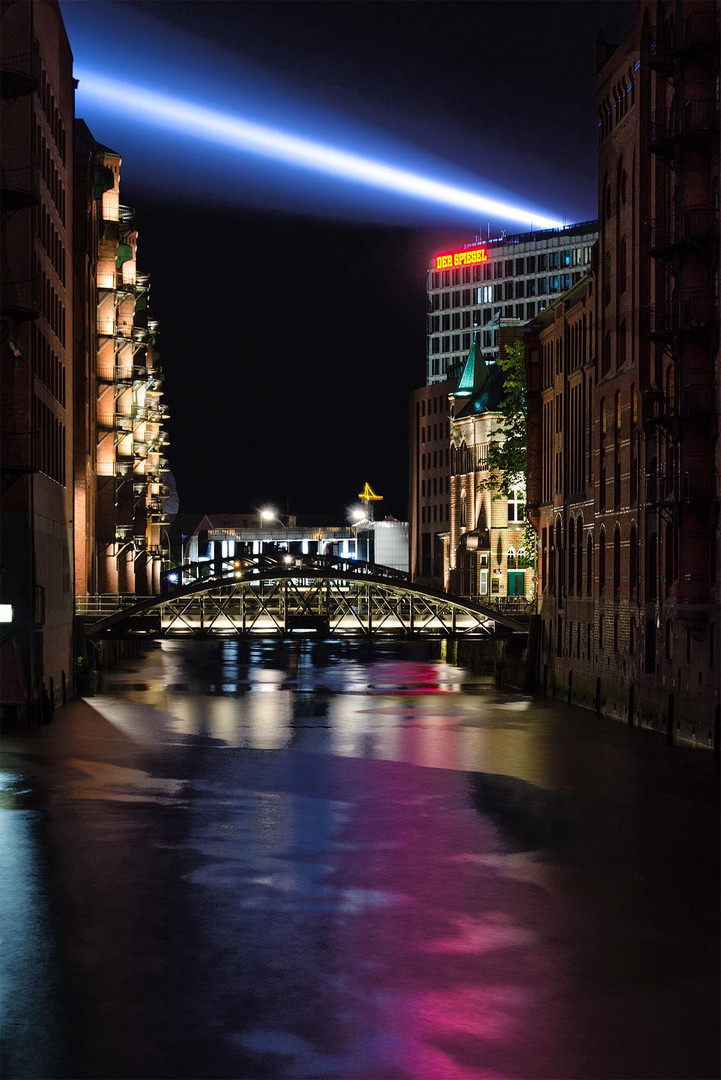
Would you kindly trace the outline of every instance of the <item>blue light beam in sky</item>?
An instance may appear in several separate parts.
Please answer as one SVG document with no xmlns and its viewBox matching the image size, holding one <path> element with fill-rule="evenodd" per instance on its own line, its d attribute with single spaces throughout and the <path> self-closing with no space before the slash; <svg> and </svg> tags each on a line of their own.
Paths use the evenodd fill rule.
<svg viewBox="0 0 721 1080">
<path fill-rule="evenodd" d="M 128 115 L 140 122 L 180 132 L 186 136 L 224 145 L 238 151 L 269 159 L 369 187 L 392 192 L 431 203 L 496 217 L 535 228 L 558 228 L 564 226 L 561 220 L 513 205 L 379 161 L 223 112 L 86 70 L 76 71 L 82 93 L 112 111 Z"/>
</svg>

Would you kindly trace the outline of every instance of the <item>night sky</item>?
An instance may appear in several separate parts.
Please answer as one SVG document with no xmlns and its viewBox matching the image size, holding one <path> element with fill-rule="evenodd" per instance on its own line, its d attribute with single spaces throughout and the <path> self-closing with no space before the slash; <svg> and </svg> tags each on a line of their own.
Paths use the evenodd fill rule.
<svg viewBox="0 0 721 1080">
<path fill-rule="evenodd" d="M 595 38 L 601 29 L 610 41 L 619 41 L 633 24 L 636 2 L 329 2 L 95 2 L 60 0 L 80 80 L 77 110 L 99 140 L 122 154 L 121 202 L 135 207 L 139 232 L 139 269 L 150 273 L 152 306 L 161 328 L 160 349 L 171 413 L 169 456 L 183 512 L 247 512 L 267 504 L 321 521 L 342 520 L 366 481 L 385 498 L 377 515 L 407 516 L 407 392 L 425 381 L 425 269 L 432 253 L 473 240 L 478 233 L 523 232 L 529 227 L 434 207 L 406 198 L 375 195 L 358 185 L 331 181 L 147 127 L 139 110 L 123 115 L 93 104 L 83 93 L 83 70 L 93 70 L 281 127 L 558 217 L 569 223 L 596 218 L 596 141 L 593 92 Z"/>
</svg>

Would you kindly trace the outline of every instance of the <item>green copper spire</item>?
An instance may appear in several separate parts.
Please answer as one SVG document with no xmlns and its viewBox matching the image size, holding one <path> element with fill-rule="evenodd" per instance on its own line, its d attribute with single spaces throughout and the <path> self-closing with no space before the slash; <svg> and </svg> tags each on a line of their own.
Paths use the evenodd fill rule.
<svg viewBox="0 0 721 1080">
<path fill-rule="evenodd" d="M 473 392 L 475 387 L 477 374 L 477 366 L 481 362 L 481 358 L 477 356 L 476 345 L 478 330 L 474 329 L 473 333 L 472 344 L 464 367 L 463 372 L 454 396 L 459 397 L 465 397 L 470 396 Z"/>
</svg>

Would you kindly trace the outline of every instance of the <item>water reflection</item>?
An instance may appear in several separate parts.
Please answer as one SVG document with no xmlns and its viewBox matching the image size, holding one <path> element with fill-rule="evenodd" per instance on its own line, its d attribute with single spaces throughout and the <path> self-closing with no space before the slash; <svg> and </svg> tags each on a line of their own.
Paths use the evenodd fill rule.
<svg viewBox="0 0 721 1080">
<path fill-rule="evenodd" d="M 470 1080 L 527 1077 L 715 1076 L 718 990 L 714 948 L 718 837 L 716 776 L 708 760 L 570 707 L 499 692 L 476 677 L 401 646 L 256 642 L 168 643 L 106 679 L 102 695 L 72 705 L 32 738 L 10 740 L 8 809 L 1 812 L 6 944 L 10 976 L 3 984 L 13 1078 L 89 1077 L 324 1077 L 339 1080 Z"/>
</svg>

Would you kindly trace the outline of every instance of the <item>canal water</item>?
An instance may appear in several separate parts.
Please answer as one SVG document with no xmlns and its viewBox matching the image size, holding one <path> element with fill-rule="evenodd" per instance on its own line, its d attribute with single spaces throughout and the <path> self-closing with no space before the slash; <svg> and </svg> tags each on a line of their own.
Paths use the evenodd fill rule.
<svg viewBox="0 0 721 1080">
<path fill-rule="evenodd" d="M 105 678 L 99 694 L 57 712 L 54 722 L 25 737 L 5 736 L 1 827 L 3 1078 L 339 1078 L 343 1080 L 509 1080 L 528 1078 L 702 1078 L 719 1074 L 719 878 L 718 773 L 713 757 L 563 704 L 497 691 L 492 684 L 407 645 L 291 642 L 167 642 Z"/>
</svg>

